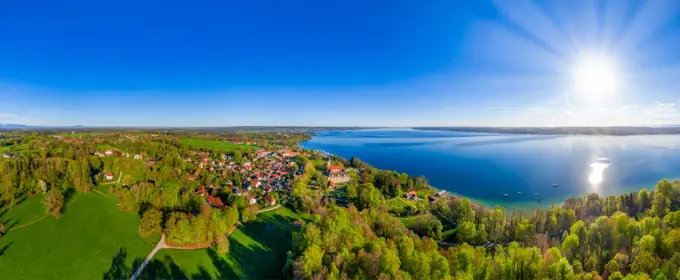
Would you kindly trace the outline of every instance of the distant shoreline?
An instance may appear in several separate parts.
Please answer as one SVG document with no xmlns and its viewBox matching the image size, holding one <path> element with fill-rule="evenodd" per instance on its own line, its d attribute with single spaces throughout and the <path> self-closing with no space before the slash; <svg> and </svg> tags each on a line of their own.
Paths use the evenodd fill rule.
<svg viewBox="0 0 680 280">
<path fill-rule="evenodd" d="M 474 132 L 493 133 L 520 134 L 560 135 L 587 135 L 610 136 L 656 135 L 671 135 L 680 134 L 680 126 L 639 127 L 629 126 L 615 126 L 613 127 L 413 127 L 413 129 L 419 130 L 442 131 Z"/>
</svg>

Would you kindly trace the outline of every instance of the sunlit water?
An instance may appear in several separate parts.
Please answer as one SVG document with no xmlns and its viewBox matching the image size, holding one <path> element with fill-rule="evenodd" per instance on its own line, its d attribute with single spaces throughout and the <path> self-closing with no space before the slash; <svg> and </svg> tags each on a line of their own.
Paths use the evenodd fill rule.
<svg viewBox="0 0 680 280">
<path fill-rule="evenodd" d="M 497 205 L 522 208 L 540 207 L 562 202 L 567 197 L 578 196 L 588 192 L 596 192 L 602 195 L 613 195 L 645 188 L 652 189 L 658 180 L 665 178 L 673 179 L 680 176 L 680 135 L 636 136 L 570 136 L 499 134 L 434 131 L 405 130 L 368 130 L 324 132 L 315 136 L 312 140 L 302 143 L 303 147 L 322 150 L 348 158 L 355 156 L 379 168 L 426 176 L 432 185 L 470 198 L 487 206 Z"/>
</svg>

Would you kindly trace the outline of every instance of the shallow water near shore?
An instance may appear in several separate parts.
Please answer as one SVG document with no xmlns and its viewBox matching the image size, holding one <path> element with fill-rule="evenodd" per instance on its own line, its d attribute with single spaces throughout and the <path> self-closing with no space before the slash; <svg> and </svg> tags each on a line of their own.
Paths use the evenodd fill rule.
<svg viewBox="0 0 680 280">
<path fill-rule="evenodd" d="M 348 158 L 355 156 L 378 168 L 426 176 L 432 186 L 467 197 L 487 207 L 498 205 L 508 208 L 528 209 L 562 203 L 567 198 L 594 192 L 604 196 L 615 195 L 644 188 L 653 189 L 658 181 L 665 178 L 672 179 L 680 177 L 680 135 L 603 136 L 534 135 L 431 131 L 404 129 L 377 129 L 369 130 L 331 131 L 317 134 L 311 140 L 301 143 L 301 147 L 321 150 Z"/>
</svg>

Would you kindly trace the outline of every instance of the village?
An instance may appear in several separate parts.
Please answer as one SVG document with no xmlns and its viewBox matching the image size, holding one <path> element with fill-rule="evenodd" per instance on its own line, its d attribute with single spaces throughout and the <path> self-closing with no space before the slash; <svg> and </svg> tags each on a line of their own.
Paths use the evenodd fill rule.
<svg viewBox="0 0 680 280">
<path fill-rule="evenodd" d="M 303 175 L 303 170 L 295 160 L 296 155 L 311 156 L 312 151 L 294 151 L 290 149 L 276 149 L 254 148 L 249 150 L 229 153 L 218 153 L 203 149 L 195 149 L 181 158 L 185 165 L 191 166 L 191 172 L 186 173 L 182 178 L 183 184 L 189 186 L 197 185 L 193 190 L 194 195 L 204 198 L 208 205 L 217 208 L 226 208 L 230 206 L 225 199 L 225 192 L 231 196 L 242 197 L 248 205 L 257 205 L 262 208 L 273 207 L 280 203 L 281 194 L 291 192 L 294 178 Z M 121 157 L 143 161 L 146 167 L 154 167 L 157 161 L 145 153 L 129 153 L 113 147 L 108 147 L 94 152 L 93 155 L 100 157 Z M 332 166 L 330 160 L 327 173 L 330 187 L 350 181 L 347 171 L 341 166 Z M 105 170 L 102 175 L 105 183 L 121 183 L 116 181 L 119 175 L 109 170 Z M 222 184 L 218 185 L 206 183 L 203 177 L 214 176 L 221 178 Z M 70 138 L 58 138 L 63 141 L 68 142 Z M 242 145 L 242 143 L 229 142 L 233 144 Z M 239 153 L 236 157 L 234 153 Z"/>
</svg>

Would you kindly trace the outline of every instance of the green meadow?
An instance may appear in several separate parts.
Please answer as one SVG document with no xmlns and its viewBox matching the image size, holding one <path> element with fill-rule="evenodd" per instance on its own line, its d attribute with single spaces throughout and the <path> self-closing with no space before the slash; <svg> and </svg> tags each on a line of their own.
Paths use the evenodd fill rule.
<svg viewBox="0 0 680 280">
<path fill-rule="evenodd" d="M 226 150 L 230 151 L 237 150 L 242 150 L 240 151 L 248 150 L 256 148 L 256 146 L 243 144 L 236 144 L 228 142 L 208 140 L 186 139 L 178 141 L 182 144 L 190 146 L 190 147 L 200 149 L 200 148 L 214 150 Z"/>
<path fill-rule="evenodd" d="M 412 201 L 408 200 L 401 197 L 394 197 L 394 198 L 387 200 L 386 203 L 391 212 L 396 213 L 406 213 L 416 204 Z"/>
<path fill-rule="evenodd" d="M 65 211 L 60 219 L 45 215 L 41 196 L 31 198 L 4 212 L 1 219 L 9 231 L 0 240 L 0 273 L 3 279 L 101 279 L 115 264 L 122 252 L 126 255 L 125 262 L 126 266 L 134 266 L 133 262 L 140 262 L 152 249 L 154 245 L 144 242 L 138 232 L 138 218 L 136 213 L 126 213 L 119 211 L 114 200 L 95 193 L 89 194 L 75 194 L 66 204 Z"/>
<path fill-rule="evenodd" d="M 286 262 L 286 252 L 292 248 L 292 233 L 295 229 L 293 222 L 301 217 L 288 209 L 283 207 L 276 210 L 259 214 L 257 220 L 241 226 L 230 235 L 230 250 L 226 256 L 220 256 L 210 249 L 190 250 L 162 249 L 155 256 L 142 275 L 148 278 L 179 279 L 185 278 L 200 279 L 279 279 L 283 276 L 281 272 Z"/>
</svg>

